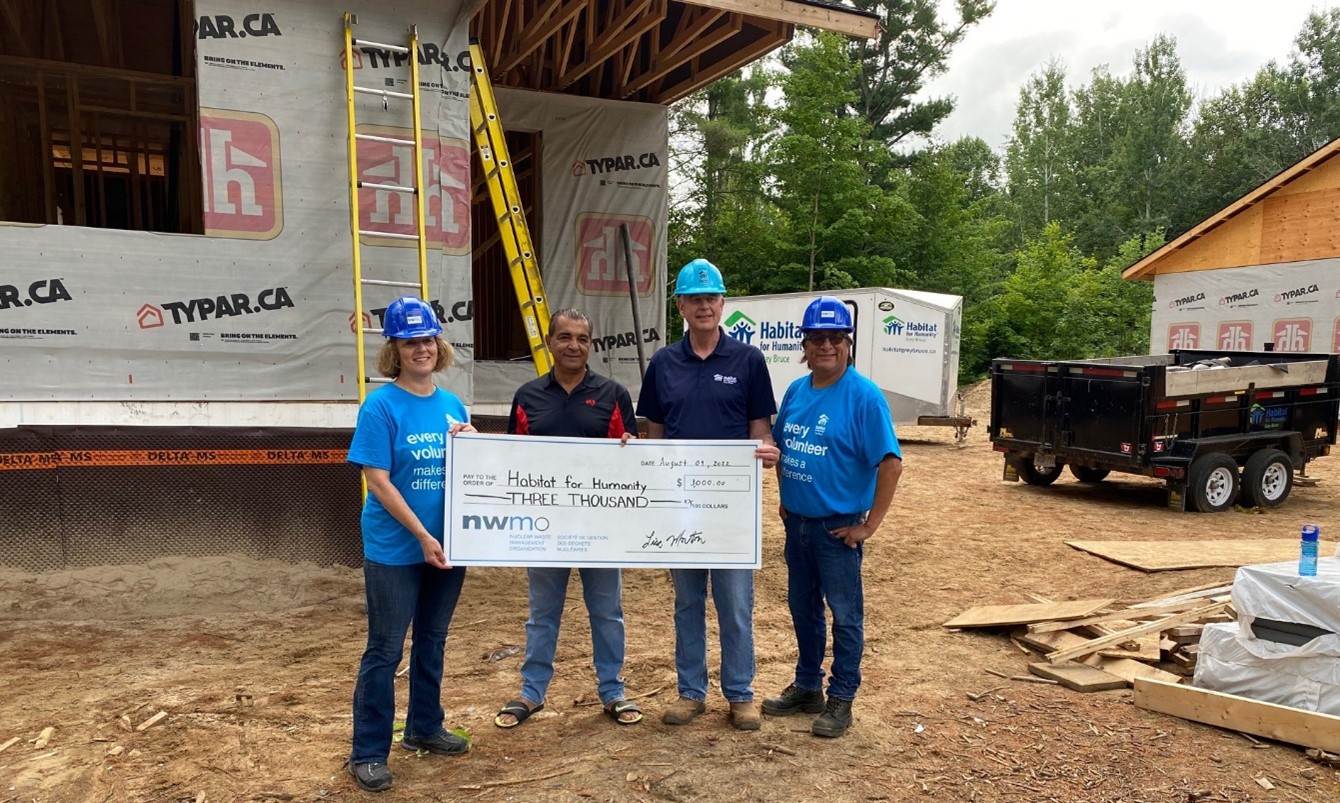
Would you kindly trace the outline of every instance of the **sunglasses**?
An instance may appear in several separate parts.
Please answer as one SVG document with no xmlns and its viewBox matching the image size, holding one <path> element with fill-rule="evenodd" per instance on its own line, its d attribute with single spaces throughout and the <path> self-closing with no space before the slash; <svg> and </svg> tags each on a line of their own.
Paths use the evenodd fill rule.
<svg viewBox="0 0 1340 803">
<path fill-rule="evenodd" d="M 836 347 L 847 340 L 848 336 L 845 332 L 818 332 L 804 335 L 803 342 L 808 345 L 817 346 L 826 342 Z"/>
</svg>

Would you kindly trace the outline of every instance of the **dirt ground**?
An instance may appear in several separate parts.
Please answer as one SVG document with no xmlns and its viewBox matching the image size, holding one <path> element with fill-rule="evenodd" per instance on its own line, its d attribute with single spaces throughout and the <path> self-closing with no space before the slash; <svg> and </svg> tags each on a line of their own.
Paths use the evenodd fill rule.
<svg viewBox="0 0 1340 803">
<path fill-rule="evenodd" d="M 973 605 L 1116 596 L 1129 602 L 1200 584 L 1231 581 L 1232 568 L 1144 574 L 1068 548 L 1064 539 L 1296 538 L 1301 522 L 1318 522 L 1333 538 L 1340 508 L 1340 455 L 1310 465 L 1318 486 L 1297 488 L 1283 508 L 1269 513 L 1179 514 L 1164 509 L 1161 483 L 1128 476 L 1082 487 L 1067 475 L 1047 490 L 1000 482 L 1001 461 L 985 437 L 986 388 L 971 388 L 969 409 L 981 422 L 960 449 L 946 429 L 908 428 L 903 431 L 906 470 L 891 515 L 866 552 L 867 649 L 854 729 L 843 739 L 819 740 L 808 733 L 809 717 L 766 718 L 760 732 L 732 731 L 723 698 L 714 693 L 707 714 L 683 728 L 662 725 L 658 713 L 675 698 L 671 589 L 666 572 L 625 571 L 626 681 L 649 715 L 641 726 L 620 727 L 601 713 L 596 698 L 579 583 L 573 581 L 548 708 L 518 729 L 503 731 L 490 724 L 495 710 L 518 692 L 520 655 L 503 649 L 523 643 L 526 600 L 524 569 L 471 569 L 448 642 L 444 700 L 449 726 L 469 729 L 474 747 L 465 757 L 418 756 L 396 747 L 390 764 L 397 780 L 386 801 L 1207 801 L 1340 800 L 1340 772 L 1307 760 L 1302 750 L 1135 709 L 1129 690 L 1089 694 L 993 677 L 985 669 L 1023 674 L 1028 659 L 999 632 L 947 632 L 940 624 Z M 350 696 L 364 637 L 360 571 L 339 566 L 289 565 L 222 556 L 36 575 L 0 571 L 0 745 L 19 739 L 0 754 L 0 803 L 23 801 L 350 801 L 366 799 L 343 770 L 350 733 Z M 765 496 L 765 563 L 757 578 L 757 697 L 774 694 L 790 680 L 796 651 L 786 608 L 781 526 L 775 516 L 776 488 L 770 479 Z M 137 727 L 161 711 L 167 715 L 141 732 Z"/>
</svg>

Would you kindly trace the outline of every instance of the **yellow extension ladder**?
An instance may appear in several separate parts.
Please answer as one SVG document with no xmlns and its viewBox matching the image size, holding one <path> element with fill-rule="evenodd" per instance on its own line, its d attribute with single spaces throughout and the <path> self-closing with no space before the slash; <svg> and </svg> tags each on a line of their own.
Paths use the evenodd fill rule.
<svg viewBox="0 0 1340 803">
<path fill-rule="evenodd" d="M 348 136 L 349 193 L 355 309 L 351 324 L 355 333 L 358 364 L 358 396 L 360 404 L 367 397 L 367 384 L 390 382 L 383 377 L 369 376 L 365 335 L 382 333 L 382 328 L 370 326 L 371 318 L 364 307 L 364 287 L 391 287 L 411 291 L 426 301 L 431 301 L 428 285 L 427 258 L 428 241 L 425 228 L 425 201 L 422 190 L 423 178 L 423 159 L 417 26 L 409 26 L 407 44 L 402 46 L 359 40 L 353 36 L 353 26 L 357 24 L 356 15 L 344 12 L 344 57 Z M 418 274 L 417 281 L 383 278 L 366 278 L 363 274 L 361 247 L 363 236 L 394 239 L 417 240 Z M 364 188 L 414 195 L 415 234 L 361 230 L 360 225 L 360 191 Z M 413 147 L 413 181 L 405 184 L 362 182 L 358 159 L 358 141 L 366 141 Z M 354 86 L 355 48 L 361 45 L 407 56 L 410 74 L 408 92 L 398 92 L 385 89 Z M 411 102 L 413 136 L 410 140 L 357 132 L 355 98 L 358 93 L 381 98 L 385 110 L 392 100 Z"/>
<path fill-rule="evenodd" d="M 498 224 L 504 250 L 531 352 L 538 375 L 546 375 L 553 364 L 545 343 L 550 314 L 534 250 L 498 112 L 482 49 L 477 40 L 471 39 L 469 48 L 472 70 L 470 101 L 471 125 L 475 143 Z"/>
</svg>

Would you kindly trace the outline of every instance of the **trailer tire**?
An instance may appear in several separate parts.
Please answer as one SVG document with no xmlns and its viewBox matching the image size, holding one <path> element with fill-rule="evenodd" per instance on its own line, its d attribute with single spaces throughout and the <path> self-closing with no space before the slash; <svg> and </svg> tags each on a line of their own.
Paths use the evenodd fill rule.
<svg viewBox="0 0 1340 803">
<path fill-rule="evenodd" d="M 1027 484 L 1037 486 L 1050 486 L 1060 475 L 1064 466 L 1059 461 L 1050 469 L 1038 468 L 1034 461 L 1034 457 L 1030 455 L 1019 460 L 1019 477 Z"/>
<path fill-rule="evenodd" d="M 1238 495 L 1240 482 L 1237 465 L 1233 458 L 1223 453 L 1209 453 L 1195 460 L 1191 466 L 1189 490 L 1195 508 L 1201 512 L 1208 513 L 1224 512 L 1232 507 Z"/>
<path fill-rule="evenodd" d="M 1080 483 L 1099 483 L 1109 475 L 1110 470 L 1104 469 L 1080 466 L 1072 464 L 1069 468 L 1071 472 Z"/>
<path fill-rule="evenodd" d="M 1251 454 L 1243 469 L 1241 494 L 1247 506 L 1269 508 L 1277 507 L 1285 501 L 1291 492 L 1294 472 L 1291 460 L 1285 453 L 1276 449 L 1264 449 Z"/>
</svg>

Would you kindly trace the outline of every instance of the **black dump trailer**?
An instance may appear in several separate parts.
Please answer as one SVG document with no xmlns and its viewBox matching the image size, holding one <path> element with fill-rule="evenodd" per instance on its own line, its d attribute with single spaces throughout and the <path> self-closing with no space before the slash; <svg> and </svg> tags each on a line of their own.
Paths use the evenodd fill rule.
<svg viewBox="0 0 1340 803">
<path fill-rule="evenodd" d="M 1080 482 L 1099 482 L 1114 470 L 1166 479 L 1169 506 L 1176 510 L 1225 511 L 1234 505 L 1274 507 L 1283 503 L 1292 489 L 1294 477 L 1312 459 L 1329 454 L 1337 439 L 1337 417 L 1340 412 L 1340 356 L 1329 354 L 1179 350 L 1170 354 L 1071 361 L 992 360 L 992 396 L 989 432 L 994 448 L 1005 455 L 1004 479 L 1043 486 L 1053 483 L 1066 465 Z"/>
</svg>

